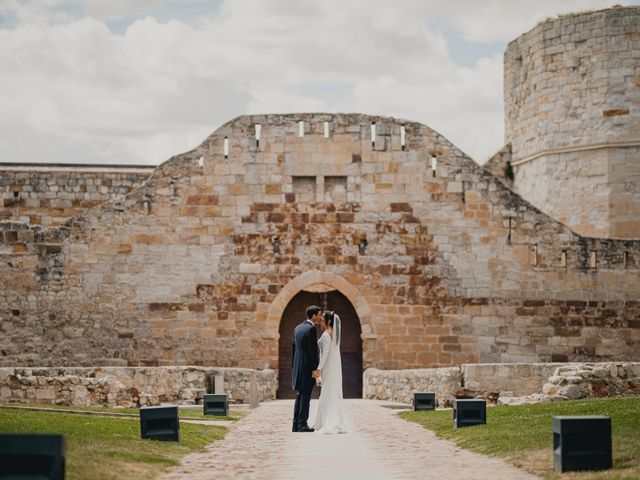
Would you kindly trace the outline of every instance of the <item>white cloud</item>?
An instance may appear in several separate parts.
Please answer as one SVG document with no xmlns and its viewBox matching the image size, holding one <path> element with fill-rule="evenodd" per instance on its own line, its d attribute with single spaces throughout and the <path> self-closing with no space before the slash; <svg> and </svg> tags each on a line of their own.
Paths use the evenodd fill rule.
<svg viewBox="0 0 640 480">
<path fill-rule="evenodd" d="M 213 128 L 238 115 L 249 113 L 319 111 L 347 111 L 398 116 L 428 124 L 475 158 L 482 160 L 502 146 L 502 55 L 479 59 L 473 67 L 463 67 L 452 61 L 446 37 L 429 26 L 435 18 L 446 19 L 465 39 L 486 42 L 509 40 L 532 26 L 537 15 L 551 16 L 561 11 L 602 6 L 613 2 L 577 1 L 575 9 L 543 0 L 530 9 L 530 2 L 503 2 L 397 0 L 392 3 L 380 0 L 301 2 L 297 0 L 227 0 L 216 15 L 184 23 L 176 20 L 162 23 L 151 17 L 139 17 L 121 36 L 111 32 L 103 22 L 150 11 L 155 7 L 180 8 L 180 2 L 165 0 L 126 1 L 122 0 L 35 0 L 25 3 L 14 0 L 0 0 L 0 12 L 17 17 L 16 28 L 0 30 L 0 161 L 32 161 L 130 163 L 159 163 L 172 155 L 196 146 Z M 84 16 L 69 8 L 75 5 L 84 8 Z"/>
<path fill-rule="evenodd" d="M 22 22 L 70 20 L 74 16 L 64 13 L 66 9 L 78 7 L 84 11 L 88 16 L 101 21 L 107 21 L 135 15 L 143 14 L 153 8 L 167 4 L 171 0 L 40 0 L 29 0 L 25 1 L 13 0 L 0 0 L 0 14 L 15 14 Z"/>
<path fill-rule="evenodd" d="M 107 21 L 144 13 L 155 7 L 167 4 L 170 0 L 137 0 L 133 1 L 129 0 L 79 0 L 75 1 L 67 0 L 57 0 L 62 4 L 80 4 L 88 15 L 96 19 Z"/>
<path fill-rule="evenodd" d="M 603 0 L 538 0 L 534 1 L 526 0 L 486 0 L 482 1 L 472 0 L 459 0 L 455 2 L 442 2 L 443 6 L 434 12 L 448 19 L 466 40 L 474 42 L 507 42 L 532 28 L 538 23 L 548 18 L 567 13 L 607 8 L 619 3 L 619 1 Z"/>
</svg>

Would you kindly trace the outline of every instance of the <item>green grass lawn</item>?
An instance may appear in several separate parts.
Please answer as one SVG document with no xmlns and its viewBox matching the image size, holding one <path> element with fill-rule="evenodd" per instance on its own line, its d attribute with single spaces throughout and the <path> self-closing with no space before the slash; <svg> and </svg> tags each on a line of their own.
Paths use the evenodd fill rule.
<svg viewBox="0 0 640 480">
<path fill-rule="evenodd" d="M 435 432 L 438 437 L 451 440 L 461 447 L 482 453 L 501 457 L 515 465 L 548 479 L 567 479 L 610 480 L 615 479 L 636 480 L 640 478 L 640 397 L 625 398 L 593 399 L 524 406 L 505 406 L 491 407 L 487 409 L 487 424 L 455 429 L 452 425 L 452 410 L 409 412 L 401 412 L 399 415 L 406 420 L 416 422 Z M 612 418 L 613 469 L 606 471 L 557 474 L 553 471 L 551 418 L 556 415 L 606 415 Z"/>
<path fill-rule="evenodd" d="M 20 403 L 16 402 L 10 403 L 4 402 L 0 402 L 0 406 L 21 407 L 49 408 L 59 410 L 76 410 L 102 413 L 103 412 L 139 415 L 139 408 L 114 408 L 94 406 L 95 407 L 80 407 L 64 405 L 37 404 L 29 403 Z M 233 421 L 241 419 L 249 413 L 247 411 L 239 410 L 230 410 L 228 416 L 224 416 L 204 415 L 202 406 L 196 407 L 191 407 L 179 406 L 179 412 L 180 418 L 186 419 L 209 420 L 226 420 Z"/>
<path fill-rule="evenodd" d="M 119 479 L 125 478 L 150 479 L 172 466 L 177 465 L 182 456 L 224 437 L 227 429 L 223 427 L 180 423 L 180 443 L 164 442 L 140 439 L 140 422 L 125 418 L 89 416 L 68 414 L 0 409 L 0 433 L 52 433 L 64 435 L 66 443 L 67 478 L 80 480 Z"/>
</svg>

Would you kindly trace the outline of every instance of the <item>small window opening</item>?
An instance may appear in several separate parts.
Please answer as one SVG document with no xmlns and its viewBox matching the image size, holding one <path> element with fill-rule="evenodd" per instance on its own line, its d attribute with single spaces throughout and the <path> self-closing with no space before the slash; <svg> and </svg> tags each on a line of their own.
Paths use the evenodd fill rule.
<svg viewBox="0 0 640 480">
<path fill-rule="evenodd" d="M 205 157 L 201 156 L 198 161 L 198 164 L 201 169 L 203 168 L 204 164 L 204 158 Z"/>
<path fill-rule="evenodd" d="M 370 131 L 371 133 L 371 145 L 373 149 L 375 147 L 376 131 L 376 124 L 372 122 Z"/>
<path fill-rule="evenodd" d="M 401 149 L 404 150 L 406 149 L 406 136 L 405 127 L 403 124 L 400 128 L 400 137 Z"/>
<path fill-rule="evenodd" d="M 432 177 L 436 177 L 437 164 L 437 160 L 435 156 L 432 156 L 431 160 L 432 176 Z"/>
<path fill-rule="evenodd" d="M 561 252 L 560 259 L 560 266 L 563 267 L 567 267 L 567 252 L 568 251 L 564 250 Z"/>
<path fill-rule="evenodd" d="M 329 138 L 329 122 L 325 121 L 324 124 L 324 138 L 327 139 Z"/>
<path fill-rule="evenodd" d="M 362 239 L 358 245 L 358 250 L 360 255 L 365 255 L 366 253 L 366 249 L 368 245 L 368 243 L 366 239 Z"/>
<path fill-rule="evenodd" d="M 591 251 L 590 260 L 590 268 L 595 269 L 597 268 L 597 253 L 594 249 L 594 251 Z"/>
<path fill-rule="evenodd" d="M 305 128 L 304 123 L 303 121 L 299 121 L 298 124 L 298 135 L 300 138 L 304 137 L 304 130 Z"/>
<path fill-rule="evenodd" d="M 224 136 L 223 152 L 225 160 L 229 155 L 229 142 L 228 137 Z"/>
<path fill-rule="evenodd" d="M 259 146 L 261 135 L 261 124 L 255 124 L 255 134 L 256 144 L 256 148 L 259 148 Z"/>
<path fill-rule="evenodd" d="M 623 268 L 627 269 L 629 266 L 629 254 L 628 252 L 624 252 L 623 257 Z"/>
<path fill-rule="evenodd" d="M 535 244 L 531 246 L 531 263 L 533 266 L 537 266 L 538 264 L 538 248 L 537 244 Z"/>
</svg>

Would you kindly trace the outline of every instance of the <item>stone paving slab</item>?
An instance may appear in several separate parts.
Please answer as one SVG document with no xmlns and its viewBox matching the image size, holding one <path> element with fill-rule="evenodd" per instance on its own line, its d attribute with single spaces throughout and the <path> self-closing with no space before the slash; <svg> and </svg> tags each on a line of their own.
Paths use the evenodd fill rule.
<svg viewBox="0 0 640 480">
<path fill-rule="evenodd" d="M 477 480 L 532 480 L 537 478 L 500 460 L 458 448 L 453 443 L 437 438 L 434 433 L 416 424 L 404 421 L 396 416 L 398 404 L 368 400 L 345 400 L 346 414 L 351 427 L 349 433 L 338 435 L 326 435 L 314 433 L 291 433 L 293 401 L 283 400 L 263 403 L 246 417 L 234 423 L 225 439 L 207 446 L 203 452 L 193 453 L 183 458 L 182 464 L 160 478 L 167 480 L 190 479 L 303 479 L 307 480 L 322 479 L 413 479 L 436 478 L 443 480 L 466 478 Z M 313 400 L 310 419 L 314 418 L 318 400 Z"/>
</svg>

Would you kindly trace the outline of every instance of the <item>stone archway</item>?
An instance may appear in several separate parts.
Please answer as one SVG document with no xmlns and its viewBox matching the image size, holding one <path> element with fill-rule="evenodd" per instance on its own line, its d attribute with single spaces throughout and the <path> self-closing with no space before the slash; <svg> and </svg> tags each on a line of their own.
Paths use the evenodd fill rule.
<svg viewBox="0 0 640 480">
<path fill-rule="evenodd" d="M 284 310 L 279 329 L 278 364 L 278 383 L 277 398 L 293 398 L 296 394 L 291 388 L 291 350 L 292 334 L 295 327 L 305 319 L 304 313 L 307 306 L 314 304 L 328 310 L 339 312 L 343 324 L 342 333 L 341 350 L 343 381 L 343 394 L 345 398 L 362 398 L 362 342 L 360 325 L 356 311 L 347 298 L 337 290 L 323 291 L 312 291 L 302 290 L 295 295 Z M 319 395 L 319 389 L 314 389 L 314 399 Z"/>
<path fill-rule="evenodd" d="M 355 309 L 358 316 L 363 334 L 373 333 L 369 322 L 370 314 L 370 309 L 363 295 L 350 283 L 341 276 L 334 274 L 315 270 L 311 270 L 300 275 L 285 285 L 272 302 L 269 307 L 266 320 L 268 330 L 272 332 L 277 332 L 284 310 L 295 295 L 302 290 L 315 291 L 322 288 L 328 290 L 334 289 L 339 291 L 348 299 Z"/>
<path fill-rule="evenodd" d="M 278 398 L 286 398 L 292 396 L 290 381 L 291 357 L 285 353 L 291 351 L 291 340 L 293 328 L 304 319 L 304 308 L 310 304 L 317 303 L 322 307 L 326 306 L 340 312 L 344 324 L 346 314 L 350 317 L 350 330 L 354 337 L 348 343 L 342 342 L 343 368 L 343 380 L 350 379 L 350 387 L 354 385 L 356 390 L 349 389 L 349 396 L 362 396 L 362 364 L 363 358 L 362 341 L 363 335 L 371 334 L 372 330 L 369 321 L 370 309 L 363 295 L 351 284 L 339 275 L 317 271 L 308 271 L 293 280 L 283 287 L 269 307 L 266 321 L 269 331 L 278 333 L 278 375 L 279 379 Z M 327 294 L 325 299 L 319 294 Z M 290 315 L 293 320 L 288 320 Z"/>
</svg>

